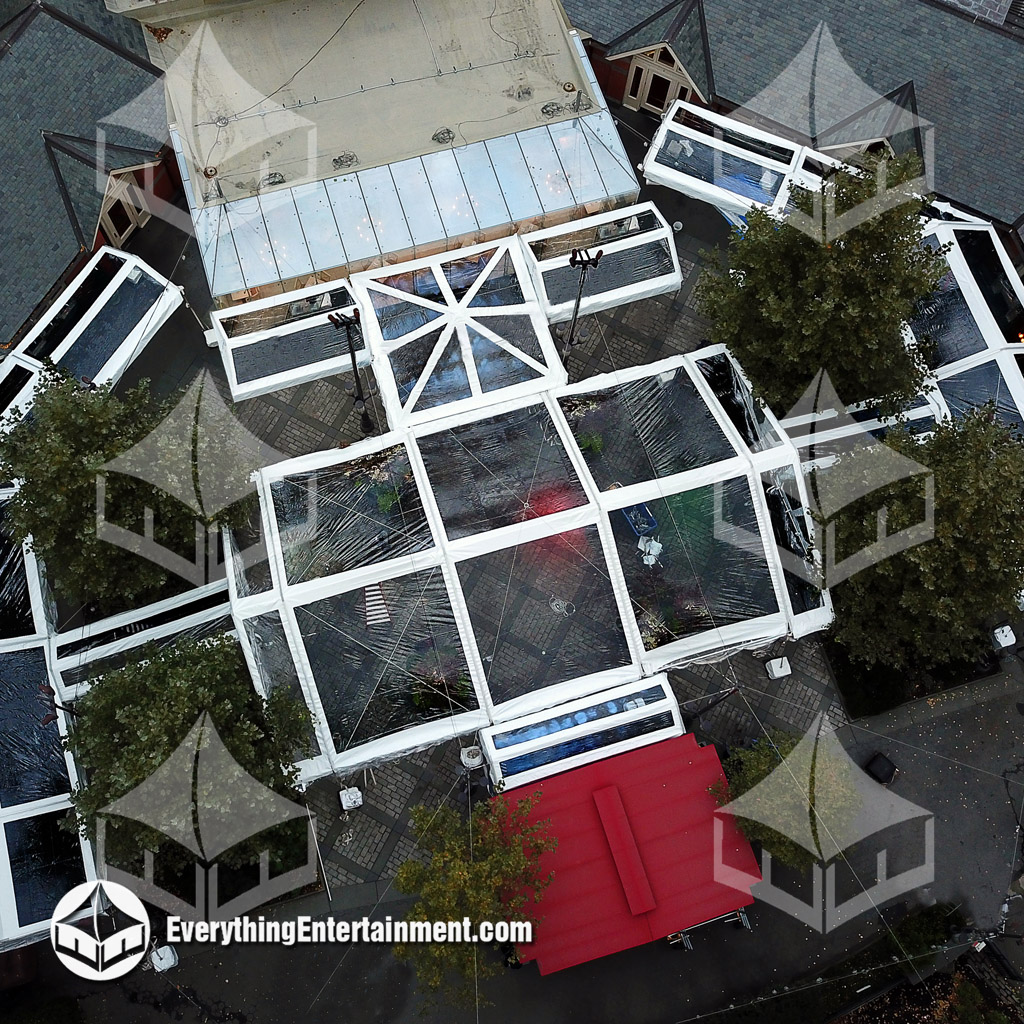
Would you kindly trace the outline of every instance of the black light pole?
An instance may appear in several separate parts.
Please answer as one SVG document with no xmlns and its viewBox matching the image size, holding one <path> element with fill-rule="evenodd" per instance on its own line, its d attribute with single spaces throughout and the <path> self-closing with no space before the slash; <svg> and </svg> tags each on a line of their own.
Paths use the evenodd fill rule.
<svg viewBox="0 0 1024 1024">
<path fill-rule="evenodd" d="M 374 425 L 367 410 L 357 365 L 356 355 L 351 336 L 351 328 L 359 324 L 360 317 L 359 310 L 355 309 L 351 315 L 340 313 L 329 314 L 329 319 L 336 330 L 344 329 L 352 365 L 356 396 L 354 405 L 356 410 L 361 416 L 361 426 L 364 433 L 371 433 L 374 429 Z"/>
<path fill-rule="evenodd" d="M 683 721 L 688 729 L 695 721 L 700 724 L 701 717 L 706 713 L 739 691 L 739 687 L 733 687 L 724 691 L 712 700 L 705 706 L 696 711 L 682 714 Z M 694 703 L 705 698 L 694 698 L 693 700 L 684 702 L 684 706 L 691 703 Z"/>
<path fill-rule="evenodd" d="M 588 270 L 597 267 L 603 255 L 603 250 L 599 250 L 592 257 L 587 249 L 573 249 L 568 263 L 572 268 L 580 267 L 580 279 L 572 317 L 566 337 L 562 361 L 567 362 L 574 338 L 585 281 Z"/>
</svg>

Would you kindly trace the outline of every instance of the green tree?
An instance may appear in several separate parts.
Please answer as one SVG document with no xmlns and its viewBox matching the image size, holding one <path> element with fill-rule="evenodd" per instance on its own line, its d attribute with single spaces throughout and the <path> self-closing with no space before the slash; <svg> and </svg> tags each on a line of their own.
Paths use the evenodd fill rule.
<svg viewBox="0 0 1024 1024">
<path fill-rule="evenodd" d="M 792 200 L 799 214 L 818 225 L 824 239 L 837 218 L 854 211 L 876 211 L 825 243 L 786 219 L 781 222 L 759 209 L 748 216 L 746 230 L 732 234 L 725 266 L 704 270 L 699 286 L 700 309 L 712 322 L 712 342 L 725 344 L 741 363 L 759 397 L 780 414 L 791 409 L 819 369 L 824 368 L 845 404 L 876 398 L 892 409 L 918 393 L 927 371 L 924 351 L 905 347 L 901 326 L 911 317 L 916 301 L 935 290 L 945 265 L 940 254 L 921 245 L 919 216 L 924 203 L 904 185 L 919 173 L 916 156 L 879 163 L 870 160 L 864 174 L 844 167 L 825 182 L 825 194 L 835 199 L 835 216 L 828 207 L 807 190 L 797 189 Z M 905 196 L 905 200 L 887 209 L 877 200 L 879 167 L 888 187 L 887 198 Z"/>
<path fill-rule="evenodd" d="M 0 476 L 21 481 L 21 486 L 9 505 L 9 520 L 18 539 L 30 538 L 33 549 L 45 564 L 48 581 L 62 597 L 96 605 L 106 615 L 184 590 L 186 583 L 155 562 L 97 535 L 98 479 L 105 482 L 103 517 L 141 539 L 151 529 L 156 544 L 191 561 L 195 558 L 197 523 L 209 528 L 215 521 L 235 528 L 243 524 L 251 509 L 254 493 L 206 516 L 199 516 L 175 495 L 192 493 L 196 478 L 199 447 L 192 447 L 189 460 L 178 457 L 181 444 L 190 439 L 155 435 L 147 458 L 160 467 L 164 488 L 130 473 L 105 471 L 106 464 L 147 436 L 172 412 L 172 402 L 162 406 L 152 403 L 147 380 L 117 397 L 106 387 L 88 390 L 53 365 L 43 371 L 30 417 L 20 419 L 13 414 L 4 422 L 8 432 L 0 437 Z M 248 465 L 253 455 L 233 452 L 221 456 L 237 476 L 240 460 Z"/>
<path fill-rule="evenodd" d="M 834 635 L 852 661 L 906 672 L 972 661 L 988 647 L 985 620 L 1012 608 L 1024 585 L 1024 537 L 1020 528 L 1024 509 L 1024 443 L 1019 434 L 1002 425 L 990 407 L 962 418 L 939 423 L 931 437 L 922 439 L 902 429 L 889 432 L 885 442 L 896 451 L 928 467 L 934 478 L 934 537 L 869 566 L 831 589 L 836 613 Z M 877 538 L 879 508 L 886 507 L 886 530 L 889 535 L 922 523 L 926 509 L 921 476 L 882 488 L 841 510 L 834 519 L 838 554 L 861 549 Z M 845 472 L 842 462 L 830 471 Z"/>
<path fill-rule="evenodd" d="M 103 465 L 147 434 L 160 418 L 161 410 L 153 408 L 146 381 L 117 399 L 106 386 L 91 392 L 53 366 L 43 372 L 30 418 L 8 417 L 6 434 L 0 438 L 0 476 L 22 481 L 9 506 L 9 520 L 18 539 L 30 537 L 33 550 L 45 562 L 48 580 L 58 593 L 75 600 L 96 603 L 103 611 L 122 608 L 126 602 L 142 602 L 159 597 L 168 573 L 157 564 L 96 537 L 97 477 L 103 474 Z M 185 552 L 194 546 L 194 516 L 179 503 L 138 478 L 112 474 L 108 479 L 105 516 L 142 534 L 146 507 L 154 509 L 155 537 L 163 545 Z"/>
<path fill-rule="evenodd" d="M 981 991 L 962 974 L 957 973 L 954 980 L 953 991 L 948 1007 L 942 1017 L 944 1024 L 1009 1024 L 1009 1017 L 990 1007 Z"/>
<path fill-rule="evenodd" d="M 176 750 L 205 710 L 230 753 L 249 774 L 272 790 L 293 798 L 296 772 L 292 762 L 309 751 L 310 718 L 306 706 L 279 687 L 266 700 L 256 693 L 236 639 L 224 636 L 205 640 L 183 640 L 163 649 L 147 644 L 127 666 L 101 676 L 76 703 L 72 734 L 68 744 L 88 782 L 71 794 L 79 829 L 91 839 L 95 838 L 98 812 L 149 778 Z M 117 863 L 133 864 L 145 849 L 163 852 L 160 861 L 166 871 L 193 863 L 191 857 L 162 833 L 121 817 L 110 817 L 106 828 L 108 857 Z M 242 842 L 219 860 L 234 867 L 249 863 L 267 844 L 256 838 Z M 208 797 L 217 807 L 230 797 L 230 793 L 218 792 Z M 283 831 L 278 837 L 282 854 L 290 841 Z"/>
<path fill-rule="evenodd" d="M 733 750 L 723 763 L 727 784 L 715 784 L 710 790 L 719 805 L 723 807 L 755 790 L 755 802 L 744 809 L 757 811 L 758 819 L 745 817 L 736 808 L 736 823 L 746 837 L 763 845 L 775 860 L 804 871 L 821 858 L 794 837 L 809 836 L 819 851 L 843 846 L 841 825 L 854 819 L 861 805 L 861 800 L 852 775 L 852 762 L 840 752 L 837 741 L 820 742 L 795 754 L 802 737 L 779 730 L 770 730 L 767 736 L 758 737 L 750 746 Z M 827 830 L 833 830 L 835 844 L 827 842 Z M 770 775 L 773 782 L 767 787 L 758 788 Z"/>
<path fill-rule="evenodd" d="M 429 855 L 429 862 L 410 858 L 399 867 L 395 883 L 400 892 L 418 895 L 406 921 L 469 920 L 475 925 L 482 921 L 537 921 L 536 908 L 553 875 L 541 871 L 540 857 L 557 846 L 557 839 L 549 834 L 550 820 L 530 821 L 540 793 L 516 800 L 500 797 L 477 803 L 467 818 L 445 805 L 432 809 L 421 805 L 411 810 L 414 830 L 421 849 Z M 463 1003 L 471 1002 L 475 994 L 475 978 L 492 976 L 502 970 L 500 962 L 481 945 L 453 943 L 412 943 L 395 946 L 395 956 L 413 965 L 420 985 L 428 994 Z"/>
</svg>

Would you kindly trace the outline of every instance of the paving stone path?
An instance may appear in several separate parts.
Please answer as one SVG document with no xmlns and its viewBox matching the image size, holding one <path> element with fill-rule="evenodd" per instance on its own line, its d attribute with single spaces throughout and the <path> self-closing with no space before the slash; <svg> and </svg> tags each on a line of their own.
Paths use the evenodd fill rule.
<svg viewBox="0 0 1024 1024">
<path fill-rule="evenodd" d="M 312 784 L 305 797 L 317 820 L 317 834 L 328 884 L 334 890 L 345 888 L 344 900 L 351 905 L 370 905 L 382 899 L 395 899 L 401 896 L 390 883 L 402 862 L 419 854 L 411 824 L 409 809 L 417 804 L 433 808 L 446 804 L 454 809 L 466 808 L 466 796 L 460 783 L 461 765 L 459 758 L 460 746 L 470 742 L 467 737 L 460 742 L 452 740 L 343 777 L 329 777 Z M 351 785 L 361 788 L 363 806 L 348 812 L 342 812 L 338 792 Z"/>
</svg>

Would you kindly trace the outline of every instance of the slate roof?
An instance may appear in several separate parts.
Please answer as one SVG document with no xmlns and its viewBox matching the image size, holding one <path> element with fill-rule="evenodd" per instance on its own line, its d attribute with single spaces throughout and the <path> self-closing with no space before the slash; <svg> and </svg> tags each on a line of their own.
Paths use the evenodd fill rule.
<svg viewBox="0 0 1024 1024">
<path fill-rule="evenodd" d="M 590 33 L 598 42 L 607 43 L 630 31 L 665 8 L 668 0 L 562 0 L 562 5 L 572 25 L 580 31 Z"/>
<path fill-rule="evenodd" d="M 934 125 L 936 188 L 944 196 L 1011 224 L 1024 214 L 1024 176 L 1020 172 L 1024 141 L 1024 42 L 942 6 L 905 0 L 785 0 L 704 0 L 717 94 L 739 105 L 765 88 L 789 63 L 822 21 L 829 29 L 841 54 L 862 80 L 882 95 L 912 80 L 919 116 Z"/>
<path fill-rule="evenodd" d="M 622 53 L 661 43 L 670 43 L 675 25 L 686 8 L 692 5 L 692 0 L 675 0 L 652 17 L 642 22 L 609 43 L 608 52 L 612 54 Z"/>
<path fill-rule="evenodd" d="M 706 42 L 702 22 L 702 10 L 699 0 L 674 0 L 670 4 L 626 33 L 609 43 L 607 51 L 609 55 L 631 52 L 664 43 L 669 44 L 703 97 L 707 98 L 714 94 L 713 80 L 708 67 Z"/>
<path fill-rule="evenodd" d="M 0 342 L 8 341 L 84 248 L 91 248 L 98 210 L 95 163 L 97 128 L 105 118 L 151 86 L 160 73 L 148 61 L 49 4 L 34 3 L 0 29 L 0 129 L 5 193 L 18 199 L 0 206 L 0 235 L 5 239 L 4 264 L 9 270 L 0 277 Z M 110 170 L 152 160 L 167 138 L 167 119 L 161 90 L 151 90 L 145 103 L 133 106 L 128 124 L 103 123 L 107 142 L 118 148 L 107 148 L 104 164 Z M 64 7 L 87 7 L 94 24 L 103 27 L 105 20 L 92 0 L 73 0 Z M 131 41 L 132 32 L 120 34 Z M 141 31 L 135 41 L 141 45 Z"/>
<path fill-rule="evenodd" d="M 933 0 L 734 0 L 703 0 L 717 99 L 740 106 L 763 91 L 790 64 L 822 22 L 829 29 L 844 60 L 868 86 L 882 96 L 912 81 L 919 117 L 934 125 L 936 188 L 942 194 L 984 214 L 1012 224 L 1024 215 L 1024 176 L 1020 172 L 1024 141 L 1024 40 Z M 656 42 L 637 27 L 666 8 L 664 4 L 615 0 L 562 0 L 571 22 L 603 43 L 615 42 L 621 52 L 621 38 L 642 39 L 641 46 Z M 657 18 L 650 26 L 661 25 L 667 18 Z"/>
<path fill-rule="evenodd" d="M 142 58 L 147 59 L 147 50 L 143 31 L 139 23 L 132 19 L 108 11 L 103 0 L 47 0 L 47 6 L 79 22 L 93 31 L 102 35 L 119 46 Z M 0 26 L 4 26 L 17 15 L 31 6 L 31 0 L 0 0 Z M 0 41 L 8 34 L 0 27 Z"/>
</svg>

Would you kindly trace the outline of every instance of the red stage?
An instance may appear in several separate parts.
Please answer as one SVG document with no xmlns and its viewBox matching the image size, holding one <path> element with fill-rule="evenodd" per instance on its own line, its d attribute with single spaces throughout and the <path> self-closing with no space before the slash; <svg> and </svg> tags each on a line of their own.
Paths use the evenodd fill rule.
<svg viewBox="0 0 1024 1024">
<path fill-rule="evenodd" d="M 543 856 L 541 866 L 555 875 L 537 910 L 542 922 L 535 927 L 535 941 L 519 949 L 521 960 L 536 960 L 542 975 L 640 945 L 733 912 L 754 902 L 748 889 L 739 889 L 714 881 L 714 814 L 717 804 L 707 789 L 724 776 L 714 746 L 700 747 L 689 734 L 590 764 L 508 792 L 507 798 L 539 790 L 544 793 L 533 813 L 534 820 L 551 818 L 550 833 L 558 838 L 558 849 Z M 727 815 L 719 815 L 724 825 L 723 860 L 729 866 L 760 878 L 758 865 L 747 841 Z"/>
</svg>

